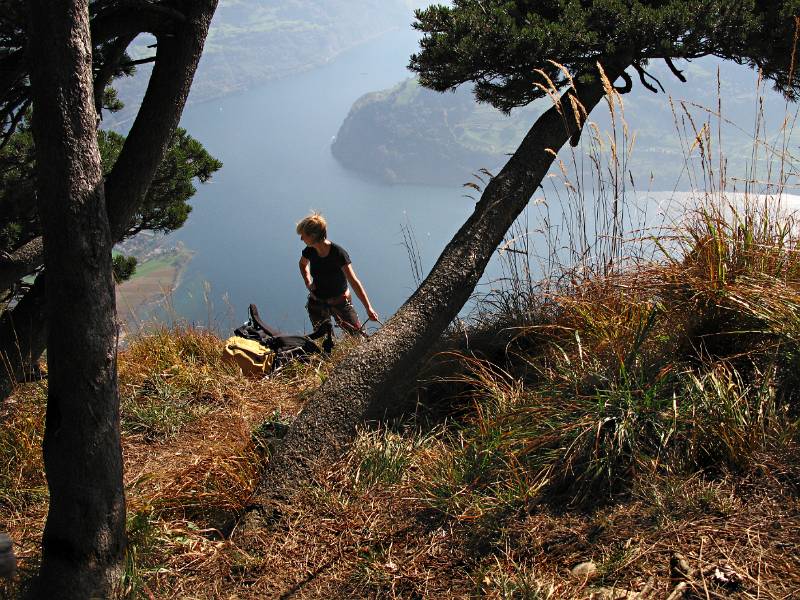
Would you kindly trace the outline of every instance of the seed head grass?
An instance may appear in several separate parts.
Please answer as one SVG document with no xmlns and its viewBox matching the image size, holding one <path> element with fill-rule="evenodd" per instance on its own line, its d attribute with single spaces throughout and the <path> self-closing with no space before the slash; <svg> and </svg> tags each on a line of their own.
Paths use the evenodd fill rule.
<svg viewBox="0 0 800 600">
<path fill-rule="evenodd" d="M 679 592 L 697 598 L 788 598 L 800 595 L 800 462 L 800 266 L 796 217 L 783 206 L 784 180 L 755 194 L 755 172 L 743 194 L 730 189 L 711 133 L 716 129 L 682 103 L 672 104 L 690 181 L 700 190 L 675 219 L 653 227 L 639 202 L 626 166 L 636 137 L 625 121 L 623 98 L 609 86 L 610 133 L 588 122 L 583 135 L 583 155 L 561 155 L 551 179 L 564 185 L 557 202 L 536 201 L 541 230 L 529 230 L 530 213 L 517 221 L 500 251 L 505 276 L 480 300 L 472 319 L 454 326 L 417 387 L 418 410 L 397 423 L 363 424 L 348 451 L 279 507 L 266 527 L 241 531 L 237 528 L 276 442 L 312 392 L 327 379 L 356 340 L 342 340 L 331 357 L 289 364 L 266 379 L 246 378 L 221 360 L 222 341 L 209 332 L 176 325 L 135 336 L 118 358 L 127 508 L 128 549 L 121 595 L 132 598 L 526 598 L 530 599 L 665 598 Z M 20 386 L 3 406 L 0 439 L 0 518 L 14 539 L 21 564 L 17 581 L 0 584 L 0 598 L 18 597 L 37 570 L 48 497 L 40 458 L 47 381 Z M 678 552 L 688 567 L 680 578 L 671 567 Z M 594 574 L 575 576 L 573 567 L 591 561 Z M 572 178 L 585 157 L 592 174 Z M 410 230 L 403 234 L 412 255 L 415 244 Z M 564 108 L 584 118 L 580 105 Z"/>
</svg>

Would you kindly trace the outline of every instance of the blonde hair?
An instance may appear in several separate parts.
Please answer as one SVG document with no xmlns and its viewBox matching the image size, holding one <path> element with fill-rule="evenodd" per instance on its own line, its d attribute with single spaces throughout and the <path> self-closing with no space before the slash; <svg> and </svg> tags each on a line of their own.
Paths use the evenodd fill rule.
<svg viewBox="0 0 800 600">
<path fill-rule="evenodd" d="M 324 217 L 320 214 L 316 212 L 312 212 L 298 223 L 296 227 L 296 231 L 298 235 L 304 234 L 310 237 L 316 242 L 323 242 L 327 237 L 327 223 Z"/>
</svg>

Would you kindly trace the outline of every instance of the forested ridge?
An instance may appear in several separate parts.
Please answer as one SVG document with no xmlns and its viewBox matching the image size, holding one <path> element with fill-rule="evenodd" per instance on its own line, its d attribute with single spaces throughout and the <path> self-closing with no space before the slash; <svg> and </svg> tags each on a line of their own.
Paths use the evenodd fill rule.
<svg viewBox="0 0 800 600">
<path fill-rule="evenodd" d="M 222 0 L 214 18 L 204 53 L 192 91 L 190 102 L 201 102 L 250 89 L 265 81 L 303 71 L 328 62 L 341 52 L 393 29 L 409 26 L 413 13 L 412 8 L 423 4 L 420 0 L 296 0 L 288 2 L 276 0 Z M 144 91 L 149 66 L 143 65 L 139 77 L 118 84 L 120 94 L 130 106 L 107 120 L 107 126 L 124 128 Z M 132 56 L 138 60 L 152 55 L 149 38 L 143 37 L 131 49 Z"/>
<path fill-rule="evenodd" d="M 487 104 L 476 103 L 468 86 L 464 85 L 450 93 L 440 94 L 420 86 L 417 79 L 410 78 L 389 89 L 368 93 L 354 102 L 332 145 L 332 153 L 342 165 L 366 177 L 388 183 L 411 183 L 457 185 L 476 180 L 473 174 L 483 169 L 497 170 L 520 142 L 534 117 L 547 107 L 547 99 L 514 109 L 507 115 Z M 662 95 L 638 88 L 626 96 L 620 117 L 627 121 L 636 134 L 632 153 L 626 167 L 638 188 L 654 190 L 674 189 L 685 191 L 692 189 L 692 183 L 685 175 L 678 130 L 684 115 L 682 105 L 698 105 L 722 111 L 721 140 L 726 159 L 732 171 L 744 172 L 752 160 L 753 139 L 757 134 L 773 140 L 782 135 L 781 124 L 786 111 L 786 100 L 766 86 L 751 69 L 723 61 L 706 59 L 685 64 L 692 82 L 684 84 L 674 79 L 665 66 L 653 65 L 652 72 L 666 88 Z M 752 114 L 761 109 L 767 117 L 763 132 L 756 132 Z M 608 117 L 597 115 L 599 127 L 609 127 Z M 791 144 L 800 139 L 795 131 L 791 133 Z"/>
</svg>

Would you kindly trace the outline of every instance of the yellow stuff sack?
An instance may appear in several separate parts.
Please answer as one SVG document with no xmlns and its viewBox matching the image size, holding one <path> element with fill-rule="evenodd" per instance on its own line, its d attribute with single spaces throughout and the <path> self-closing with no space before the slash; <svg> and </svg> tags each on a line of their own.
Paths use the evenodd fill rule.
<svg viewBox="0 0 800 600">
<path fill-rule="evenodd" d="M 244 375 L 262 377 L 271 371 L 275 355 L 274 351 L 265 347 L 257 341 L 237 336 L 232 336 L 226 340 L 223 352 L 223 362 L 237 365 Z"/>
</svg>

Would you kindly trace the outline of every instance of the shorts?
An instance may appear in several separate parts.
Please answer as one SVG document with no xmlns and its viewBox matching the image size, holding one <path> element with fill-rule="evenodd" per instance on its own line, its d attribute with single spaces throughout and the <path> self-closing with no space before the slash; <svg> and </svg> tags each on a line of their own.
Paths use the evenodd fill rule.
<svg viewBox="0 0 800 600">
<path fill-rule="evenodd" d="M 338 324 L 345 332 L 353 334 L 358 334 L 362 326 L 352 302 L 347 298 L 343 296 L 325 300 L 320 299 L 310 294 L 306 306 L 313 327 L 315 331 L 324 326 L 330 326 L 330 318 L 333 316 Z"/>
</svg>

